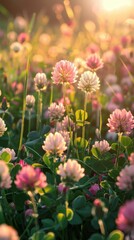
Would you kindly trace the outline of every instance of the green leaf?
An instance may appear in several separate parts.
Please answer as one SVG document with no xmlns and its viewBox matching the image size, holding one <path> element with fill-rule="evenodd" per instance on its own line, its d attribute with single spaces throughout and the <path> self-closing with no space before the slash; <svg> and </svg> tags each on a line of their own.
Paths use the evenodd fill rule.
<svg viewBox="0 0 134 240">
<path fill-rule="evenodd" d="M 74 145 L 78 148 L 84 148 L 88 146 L 88 141 L 86 139 L 79 137 L 77 138 L 75 138 L 74 143 Z"/>
<path fill-rule="evenodd" d="M 33 163 L 32 166 L 36 168 L 44 168 L 44 166 L 42 164 L 38 163 Z"/>
<path fill-rule="evenodd" d="M 78 225 L 82 223 L 82 220 L 80 216 L 79 216 L 75 211 L 72 219 L 69 223 L 72 225 Z"/>
<path fill-rule="evenodd" d="M 71 221 L 74 215 L 74 213 L 72 209 L 68 208 L 66 209 L 67 219 L 69 221 Z"/>
<path fill-rule="evenodd" d="M 85 218 L 90 216 L 91 214 L 91 207 L 89 205 L 85 206 L 85 207 L 78 210 L 77 211 L 77 212 L 80 216 Z"/>
<path fill-rule="evenodd" d="M 59 224 L 62 229 L 65 229 L 67 225 L 67 220 L 64 214 L 62 213 L 58 213 L 57 215 L 57 219 Z"/>
<path fill-rule="evenodd" d="M 46 234 L 43 240 L 55 240 L 55 234 L 52 232 L 50 232 Z"/>
<path fill-rule="evenodd" d="M 35 131 L 31 131 L 28 135 L 27 137 L 29 141 L 30 141 L 40 138 L 40 136 L 39 132 Z"/>
<path fill-rule="evenodd" d="M 119 230 L 115 230 L 113 231 L 112 231 L 108 237 L 108 239 L 106 240 L 123 240 L 124 239 L 124 235 L 123 232 L 122 232 Z"/>
<path fill-rule="evenodd" d="M 11 159 L 11 154 L 9 154 L 9 153 L 5 151 L 6 152 L 4 152 L 0 155 L 0 159 L 6 162 L 7 164 Z"/>
<path fill-rule="evenodd" d="M 79 109 L 81 110 L 77 110 L 75 113 L 75 116 L 77 124 L 77 125 L 82 126 L 83 126 L 84 122 L 88 117 L 88 113 L 86 111 Z"/>
<path fill-rule="evenodd" d="M 92 153 L 94 157 L 97 157 L 95 158 L 99 159 L 101 158 L 101 154 L 99 150 L 98 149 L 93 147 L 91 150 Z"/>
<path fill-rule="evenodd" d="M 132 139 L 130 137 L 126 136 L 122 136 L 121 139 L 121 144 L 126 148 L 130 145 L 132 144 Z"/>
<path fill-rule="evenodd" d="M 0 224 L 5 223 L 4 215 L 3 214 L 2 206 L 0 204 Z"/>
<path fill-rule="evenodd" d="M 92 236 L 87 240 L 104 240 L 105 239 L 101 234 L 97 233 L 96 234 L 92 234 Z"/>
<path fill-rule="evenodd" d="M 45 229 L 49 229 L 54 227 L 55 224 L 53 220 L 48 218 L 47 218 L 45 219 L 44 219 L 41 221 L 43 225 L 45 228 Z"/>
<path fill-rule="evenodd" d="M 52 164 L 48 156 L 46 154 L 43 156 L 43 160 L 47 167 L 51 169 L 52 165 Z"/>
<path fill-rule="evenodd" d="M 73 209 L 78 209 L 82 208 L 86 206 L 86 198 L 83 196 L 79 196 L 73 200 L 72 205 Z"/>
</svg>

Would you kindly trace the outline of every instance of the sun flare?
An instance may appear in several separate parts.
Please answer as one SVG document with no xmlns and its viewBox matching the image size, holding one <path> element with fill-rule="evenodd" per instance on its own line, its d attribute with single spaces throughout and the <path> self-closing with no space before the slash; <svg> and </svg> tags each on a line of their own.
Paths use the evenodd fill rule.
<svg viewBox="0 0 134 240">
<path fill-rule="evenodd" d="M 102 8 L 107 11 L 111 11 L 124 7 L 128 7 L 132 5 L 132 0 L 102 0 Z"/>
</svg>

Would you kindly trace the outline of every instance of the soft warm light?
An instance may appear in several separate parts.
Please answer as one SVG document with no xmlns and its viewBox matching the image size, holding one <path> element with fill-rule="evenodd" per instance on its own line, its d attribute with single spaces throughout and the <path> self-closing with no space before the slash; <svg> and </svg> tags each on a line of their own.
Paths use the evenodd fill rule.
<svg viewBox="0 0 134 240">
<path fill-rule="evenodd" d="M 102 0 L 102 8 L 107 11 L 111 11 L 124 7 L 128 7 L 132 5 L 132 0 Z"/>
</svg>

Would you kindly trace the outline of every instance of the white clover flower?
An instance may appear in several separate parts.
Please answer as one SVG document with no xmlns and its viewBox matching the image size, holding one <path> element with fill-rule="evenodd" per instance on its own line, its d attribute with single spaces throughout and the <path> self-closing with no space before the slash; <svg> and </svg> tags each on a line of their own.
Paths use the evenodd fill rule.
<svg viewBox="0 0 134 240">
<path fill-rule="evenodd" d="M 100 86 L 100 82 L 99 78 L 95 72 L 87 71 L 85 71 L 81 76 L 80 80 L 78 84 L 78 88 L 85 92 L 86 93 L 91 93 L 96 91 L 99 90 Z"/>
<path fill-rule="evenodd" d="M 57 132 L 53 133 L 55 134 L 51 133 L 47 136 L 45 142 L 44 140 L 44 145 L 42 146 L 43 150 L 45 150 L 48 155 L 53 154 L 51 155 L 56 155 L 61 156 L 66 149 L 67 149 L 66 144 L 63 137 L 60 133 Z"/>
<path fill-rule="evenodd" d="M 80 180 L 83 176 L 84 178 L 85 173 L 84 175 L 84 168 L 82 168 L 80 164 L 76 161 L 78 160 L 68 159 L 68 161 L 63 164 L 60 164 L 58 168 L 57 173 L 58 174 L 60 175 L 62 180 L 64 181 L 69 180 L 69 181 L 71 180 L 76 182 Z"/>
<path fill-rule="evenodd" d="M 93 144 L 93 148 L 97 148 L 101 153 L 104 153 L 110 150 L 112 148 L 108 145 L 110 144 L 105 140 L 101 140 L 103 141 L 95 141 L 94 146 Z"/>
<path fill-rule="evenodd" d="M 48 109 L 48 114 L 51 120 L 56 120 L 61 119 L 64 115 L 65 109 L 62 103 L 58 104 L 57 105 L 54 101 L 54 103 L 52 103 Z"/>
<path fill-rule="evenodd" d="M 3 160 L 0 160 L 0 188 L 6 188 L 7 189 L 11 187 L 11 182 L 12 182 L 9 172 L 9 170 L 6 164 Z"/>
<path fill-rule="evenodd" d="M 3 152 L 8 152 L 6 153 L 10 154 L 11 158 L 11 160 L 15 160 L 17 157 L 16 158 L 16 154 L 14 150 L 14 149 L 7 148 L 3 148 L 0 152 L 0 156 Z"/>
<path fill-rule="evenodd" d="M 26 107 L 30 109 L 34 107 L 35 103 L 35 97 L 32 95 L 27 95 L 26 98 Z"/>
<path fill-rule="evenodd" d="M 0 120 L 0 137 L 4 135 L 4 133 L 7 129 L 5 123 L 1 117 Z"/>
<path fill-rule="evenodd" d="M 47 81 L 46 74 L 44 73 L 37 73 L 34 79 L 35 89 L 37 91 L 42 91 L 46 90 L 47 86 Z"/>
</svg>

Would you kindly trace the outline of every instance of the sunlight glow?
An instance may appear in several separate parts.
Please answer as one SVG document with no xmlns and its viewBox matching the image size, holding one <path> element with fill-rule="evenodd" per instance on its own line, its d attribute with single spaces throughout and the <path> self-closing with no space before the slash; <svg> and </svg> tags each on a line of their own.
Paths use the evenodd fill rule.
<svg viewBox="0 0 134 240">
<path fill-rule="evenodd" d="M 124 7 L 128 7 L 132 6 L 132 0 L 101 0 L 102 2 L 102 8 L 107 11 L 111 11 Z"/>
</svg>

